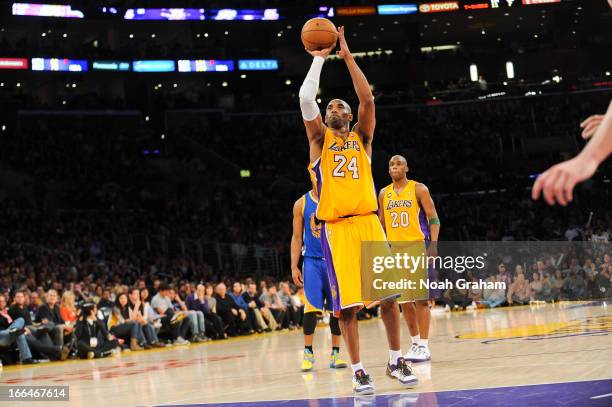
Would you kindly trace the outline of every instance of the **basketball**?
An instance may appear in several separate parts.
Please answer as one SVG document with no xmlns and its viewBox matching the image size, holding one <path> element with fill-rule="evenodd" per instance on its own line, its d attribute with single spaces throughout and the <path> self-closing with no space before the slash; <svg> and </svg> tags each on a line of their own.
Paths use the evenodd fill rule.
<svg viewBox="0 0 612 407">
<path fill-rule="evenodd" d="M 312 18 L 305 23 L 301 32 L 301 39 L 303 44 L 307 50 L 312 51 L 328 48 L 336 42 L 338 37 L 338 32 L 333 22 L 325 18 Z"/>
</svg>

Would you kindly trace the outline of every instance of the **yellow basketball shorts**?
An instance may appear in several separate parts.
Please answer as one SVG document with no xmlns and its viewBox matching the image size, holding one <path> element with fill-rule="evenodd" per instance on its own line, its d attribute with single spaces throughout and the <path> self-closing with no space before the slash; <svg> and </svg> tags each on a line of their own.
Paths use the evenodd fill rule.
<svg viewBox="0 0 612 407">
<path fill-rule="evenodd" d="M 341 219 L 332 223 L 324 222 L 321 236 L 323 252 L 327 265 L 327 271 L 331 288 L 333 311 L 337 315 L 344 309 L 352 307 L 361 307 L 370 303 L 362 298 L 361 263 L 361 242 L 386 242 L 386 237 L 378 216 L 373 213 L 371 214 L 354 216 Z"/>
</svg>

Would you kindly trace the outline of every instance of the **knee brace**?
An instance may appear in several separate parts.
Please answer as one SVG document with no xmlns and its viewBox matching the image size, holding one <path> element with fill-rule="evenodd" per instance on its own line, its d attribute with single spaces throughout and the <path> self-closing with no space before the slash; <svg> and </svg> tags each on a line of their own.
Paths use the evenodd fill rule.
<svg viewBox="0 0 612 407">
<path fill-rule="evenodd" d="M 304 335 L 310 335 L 314 334 L 317 322 L 317 313 L 315 312 L 311 312 L 304 314 L 303 323 L 303 331 Z"/>
<path fill-rule="evenodd" d="M 339 322 L 337 318 L 332 315 L 331 314 L 329 324 L 332 335 L 340 336 L 341 335 L 341 331 L 339 326 Z"/>
</svg>

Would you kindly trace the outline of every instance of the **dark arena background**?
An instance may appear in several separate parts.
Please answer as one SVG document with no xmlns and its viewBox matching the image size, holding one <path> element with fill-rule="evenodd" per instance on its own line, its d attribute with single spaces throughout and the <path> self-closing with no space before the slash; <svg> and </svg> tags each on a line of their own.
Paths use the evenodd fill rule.
<svg viewBox="0 0 612 407">
<path fill-rule="evenodd" d="M 0 2 L 0 362 L 0 405 L 99 406 L 524 406 L 611 406 L 612 398 L 612 317 L 607 304 L 612 298 L 612 160 L 608 159 L 612 126 L 608 118 L 607 151 L 593 175 L 575 186 L 571 203 L 551 205 L 532 196 L 533 182 L 551 166 L 579 155 L 587 143 L 580 124 L 594 114 L 605 115 L 612 101 L 612 5 L 605 0 L 462 0 L 444 1 L 180 0 L 29 0 L 37 3 Z M 410 334 L 406 310 L 400 315 L 402 352 L 425 348 L 432 359 L 405 365 L 418 379 L 418 385 L 407 389 L 385 374 L 390 358 L 380 304 L 358 311 L 362 361 L 377 391 L 367 397 L 350 388 L 359 374 L 344 342 L 332 344 L 330 314 L 319 314 L 310 355 L 304 350 L 309 296 L 292 275 L 291 244 L 296 201 L 313 187 L 308 171 L 309 145 L 300 108 L 300 89 L 313 61 L 299 39 L 303 24 L 314 17 L 325 17 L 344 30 L 350 53 L 367 78 L 375 102 L 376 126 L 370 161 L 376 192 L 390 184 L 389 161 L 396 154 L 406 158 L 409 179 L 426 184 L 440 220 L 440 256 L 444 242 L 453 242 L 453 250 L 487 251 L 486 268 L 459 276 L 466 281 L 505 281 L 505 289 L 451 287 L 425 303 L 431 316 L 429 340 Z M 356 119 L 360 102 L 338 44 L 323 65 L 316 100 L 323 115 L 331 99 L 345 99 Z M 457 282 L 457 269 L 439 270 L 438 278 Z M 589 143 L 605 137 L 605 119 Z M 320 227 L 304 218 L 305 228 Z"/>
</svg>

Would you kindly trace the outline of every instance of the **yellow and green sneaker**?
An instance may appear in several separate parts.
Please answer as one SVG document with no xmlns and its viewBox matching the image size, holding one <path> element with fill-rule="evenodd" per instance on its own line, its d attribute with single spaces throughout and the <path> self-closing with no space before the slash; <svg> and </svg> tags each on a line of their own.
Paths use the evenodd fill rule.
<svg viewBox="0 0 612 407">
<path fill-rule="evenodd" d="M 339 353 L 333 350 L 330 356 L 330 368 L 338 369 L 341 368 L 345 368 L 348 366 L 347 362 L 340 358 Z"/>
<path fill-rule="evenodd" d="M 315 361 L 314 354 L 310 351 L 308 349 L 304 349 L 303 358 L 301 366 L 301 370 L 302 372 L 306 372 L 312 370 Z"/>
</svg>

